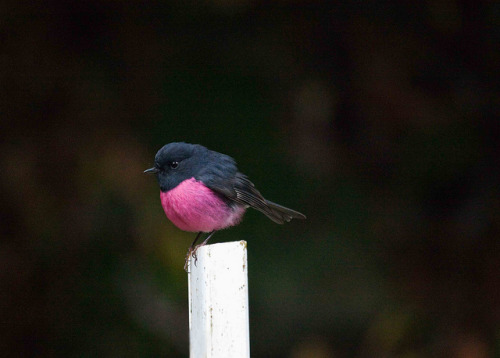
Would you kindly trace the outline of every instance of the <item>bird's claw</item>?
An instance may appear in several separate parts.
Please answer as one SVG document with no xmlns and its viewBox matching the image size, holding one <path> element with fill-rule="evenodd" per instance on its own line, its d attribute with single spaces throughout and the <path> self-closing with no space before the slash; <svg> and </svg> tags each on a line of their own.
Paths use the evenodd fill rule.
<svg viewBox="0 0 500 358">
<path fill-rule="evenodd" d="M 188 270 L 188 265 L 191 258 L 193 258 L 195 267 L 198 259 L 196 252 L 197 251 L 199 247 L 204 246 L 204 243 L 203 243 L 193 247 L 195 248 L 191 247 L 188 250 L 185 261 L 184 270 L 189 273 Z"/>
<path fill-rule="evenodd" d="M 189 263 L 193 250 L 194 249 L 190 247 L 188 250 L 187 254 L 185 259 L 184 270 L 189 273 L 188 270 Z"/>
</svg>

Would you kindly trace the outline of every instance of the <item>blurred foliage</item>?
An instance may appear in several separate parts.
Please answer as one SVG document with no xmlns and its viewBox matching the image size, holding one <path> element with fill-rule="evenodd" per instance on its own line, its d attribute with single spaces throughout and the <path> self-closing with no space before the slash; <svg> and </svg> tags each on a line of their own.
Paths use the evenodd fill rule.
<svg viewBox="0 0 500 358">
<path fill-rule="evenodd" d="M 149 1 L 30 2 L 7 0 L 0 5 L 1 80 L 0 163 L 0 323 L 0 350 L 2 357 L 36 356 L 41 357 L 188 357 L 187 279 L 181 266 L 193 234 L 181 232 L 165 218 L 159 202 L 157 182 L 142 174 L 163 144 L 173 141 L 196 142 L 234 157 L 267 198 L 304 212 L 309 220 L 278 227 L 257 212 L 248 212 L 241 226 L 216 234 L 214 241 L 247 240 L 249 251 L 252 357 L 491 357 L 500 355 L 500 233 L 498 44 L 500 5 L 492 1 L 436 1 L 258 2 L 246 0 L 191 2 Z"/>
</svg>

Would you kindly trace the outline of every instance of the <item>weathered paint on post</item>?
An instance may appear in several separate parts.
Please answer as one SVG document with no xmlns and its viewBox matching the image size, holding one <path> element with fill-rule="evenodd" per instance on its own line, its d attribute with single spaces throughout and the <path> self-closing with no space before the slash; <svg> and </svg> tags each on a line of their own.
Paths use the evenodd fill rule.
<svg viewBox="0 0 500 358">
<path fill-rule="evenodd" d="M 250 357 L 248 295 L 247 256 L 247 243 L 243 241 L 207 245 L 200 248 L 196 252 L 197 260 L 191 258 L 188 269 L 189 301 L 190 357 L 195 358 L 245 358 Z"/>
</svg>

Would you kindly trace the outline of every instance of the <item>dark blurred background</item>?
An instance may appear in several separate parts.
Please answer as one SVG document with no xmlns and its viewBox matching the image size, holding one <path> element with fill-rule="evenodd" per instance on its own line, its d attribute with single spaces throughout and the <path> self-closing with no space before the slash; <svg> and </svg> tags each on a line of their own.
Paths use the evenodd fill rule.
<svg viewBox="0 0 500 358">
<path fill-rule="evenodd" d="M 308 220 L 278 226 L 256 211 L 248 212 L 241 226 L 216 234 L 213 242 L 248 240 L 252 357 L 322 358 L 327 357 L 498 357 L 500 353 L 500 183 L 498 52 L 500 7 L 499 2 L 470 0 L 305 2 L 299 1 L 264 2 L 247 0 L 169 1 L 55 1 L 37 2 L 6 0 L 0 6 L 0 234 L 0 351 L 2 357 L 188 357 L 187 277 L 183 267 L 185 253 L 194 235 L 177 230 L 163 215 L 156 180 L 142 174 L 163 144 L 174 141 L 196 142 L 234 157 L 267 198 L 306 213 Z"/>
</svg>

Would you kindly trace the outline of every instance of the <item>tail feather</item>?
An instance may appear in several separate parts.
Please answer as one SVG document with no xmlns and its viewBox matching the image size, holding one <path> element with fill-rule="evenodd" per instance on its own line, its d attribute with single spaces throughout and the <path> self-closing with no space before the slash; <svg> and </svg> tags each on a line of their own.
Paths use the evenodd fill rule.
<svg viewBox="0 0 500 358">
<path fill-rule="evenodd" d="M 279 224 L 283 224 L 284 222 L 288 222 L 292 219 L 306 219 L 306 216 L 303 214 L 294 210 L 285 207 L 270 201 L 266 200 L 267 210 L 263 210 L 261 211 L 273 221 Z"/>
</svg>

